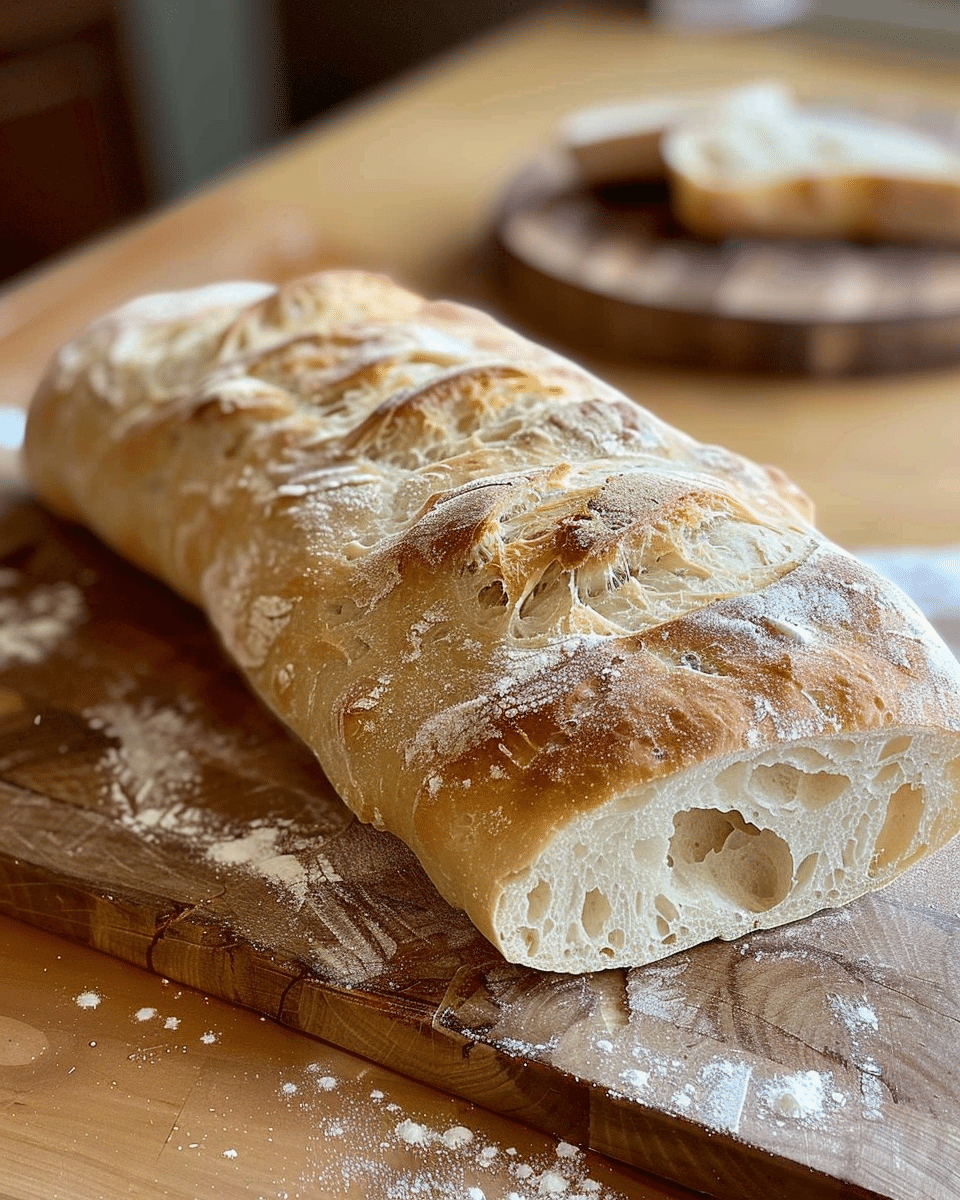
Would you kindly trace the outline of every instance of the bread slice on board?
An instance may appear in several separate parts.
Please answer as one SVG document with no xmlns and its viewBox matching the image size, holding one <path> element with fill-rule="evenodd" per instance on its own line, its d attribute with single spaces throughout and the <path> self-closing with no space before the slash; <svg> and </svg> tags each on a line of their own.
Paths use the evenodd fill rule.
<svg viewBox="0 0 960 1200">
<path fill-rule="evenodd" d="M 672 209 L 679 223 L 694 235 L 714 239 L 732 236 L 960 243 L 960 153 L 946 142 L 899 124 L 852 113 L 833 113 L 804 108 L 771 93 L 763 104 L 697 117 L 671 128 L 663 137 L 662 151 L 670 179 Z"/>
<path fill-rule="evenodd" d="M 312 748 L 346 803 L 364 820 L 395 832 L 414 849 L 441 893 L 513 961 L 568 972 L 649 962 L 706 940 L 791 921 L 884 885 L 960 828 L 960 668 L 913 605 L 897 589 L 815 531 L 806 498 L 779 473 L 687 437 L 585 371 L 464 306 L 427 302 L 377 276 L 335 271 L 282 286 L 232 284 L 137 300 L 95 322 L 55 357 L 30 408 L 25 457 L 36 492 L 63 517 L 84 522 L 120 552 L 204 608 L 227 650 L 264 701 Z"/>
<path fill-rule="evenodd" d="M 662 139 L 669 130 L 687 123 L 702 121 L 728 111 L 753 110 L 790 98 L 786 86 L 773 82 L 759 82 L 736 88 L 678 92 L 578 110 L 567 117 L 558 130 L 558 140 L 572 155 L 583 183 L 590 187 L 664 179 L 668 172 L 661 149 Z"/>
</svg>

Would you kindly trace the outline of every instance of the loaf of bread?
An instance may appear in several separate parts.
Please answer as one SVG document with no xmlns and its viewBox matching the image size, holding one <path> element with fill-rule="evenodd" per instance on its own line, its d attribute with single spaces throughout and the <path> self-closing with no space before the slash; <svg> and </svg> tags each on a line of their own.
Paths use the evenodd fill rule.
<svg viewBox="0 0 960 1200">
<path fill-rule="evenodd" d="M 687 124 L 722 119 L 724 114 L 750 113 L 789 101 L 790 93 L 783 84 L 761 82 L 736 88 L 677 92 L 577 110 L 563 121 L 558 132 L 558 141 L 574 158 L 581 181 L 591 187 L 665 179 L 668 173 L 661 146 L 666 132 Z"/>
<path fill-rule="evenodd" d="M 714 239 L 734 236 L 960 243 L 960 153 L 945 142 L 899 124 L 850 113 L 826 113 L 796 105 L 786 93 L 770 92 L 758 104 L 735 106 L 678 123 L 664 134 L 662 152 L 670 181 L 672 207 L 679 224 L 695 235 Z"/>
<path fill-rule="evenodd" d="M 814 530 L 807 499 L 780 474 L 689 438 L 578 367 L 461 305 L 427 302 L 375 275 L 333 271 L 286 285 L 232 284 L 136 300 L 93 324 L 55 357 L 30 408 L 25 457 L 36 492 L 63 517 L 84 522 L 118 551 L 205 609 L 224 646 L 262 698 L 314 752 L 342 797 L 361 819 L 399 835 L 416 853 L 439 890 L 512 961 L 567 973 L 648 962 L 701 942 L 791 921 L 881 887 L 960 828 L 960 669 L 914 606 L 895 588 Z"/>
</svg>

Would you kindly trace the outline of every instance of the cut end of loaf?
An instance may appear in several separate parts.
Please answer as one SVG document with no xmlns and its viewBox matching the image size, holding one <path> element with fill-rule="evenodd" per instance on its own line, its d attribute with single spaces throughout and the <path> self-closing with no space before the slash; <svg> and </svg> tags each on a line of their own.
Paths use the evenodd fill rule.
<svg viewBox="0 0 960 1200">
<path fill-rule="evenodd" d="M 561 829 L 527 870 L 513 877 L 502 891 L 494 921 L 496 942 L 509 960 L 544 970 L 574 972 L 649 963 L 713 938 L 729 940 L 756 929 L 777 926 L 847 902 L 890 881 L 918 859 L 947 842 L 960 828 L 960 739 L 946 752 L 942 736 L 921 732 L 821 738 L 699 766 L 607 804 Z"/>
</svg>

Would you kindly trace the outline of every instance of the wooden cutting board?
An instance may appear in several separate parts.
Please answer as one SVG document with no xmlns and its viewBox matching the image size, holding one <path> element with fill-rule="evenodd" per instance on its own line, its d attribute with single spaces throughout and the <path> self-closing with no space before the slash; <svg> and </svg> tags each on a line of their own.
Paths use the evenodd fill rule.
<svg viewBox="0 0 960 1200">
<path fill-rule="evenodd" d="M 886 1197 L 943 1200 L 960 1194 L 960 990 L 959 843 L 878 896 L 731 944 L 710 944 L 647 968 L 574 977 L 543 974 L 507 964 L 434 890 L 408 851 L 390 836 L 359 825 L 340 803 L 310 756 L 264 712 L 223 658 L 198 613 L 74 528 L 58 524 L 27 500 L 9 501 L 0 518 L 0 910 L 239 1004 L 561 1137 L 719 1197 Z"/>
<path fill-rule="evenodd" d="M 517 314 L 543 334 L 574 346 L 639 360 L 710 369 L 834 376 L 898 371 L 960 363 L 960 250 L 953 248 L 735 239 L 714 244 L 685 235 L 672 220 L 666 184 L 627 186 L 596 191 L 580 184 L 571 156 L 560 150 L 537 155 L 519 174 L 505 194 L 494 225 L 500 289 Z"/>
</svg>

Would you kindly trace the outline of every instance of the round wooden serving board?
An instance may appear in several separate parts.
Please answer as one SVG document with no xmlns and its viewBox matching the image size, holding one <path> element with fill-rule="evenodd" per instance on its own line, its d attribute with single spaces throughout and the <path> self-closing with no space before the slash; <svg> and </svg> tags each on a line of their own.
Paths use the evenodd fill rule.
<svg viewBox="0 0 960 1200">
<path fill-rule="evenodd" d="M 506 192 L 495 225 L 500 280 L 505 295 L 518 314 L 545 334 L 584 348 L 654 362 L 713 369 L 831 375 L 900 371 L 960 362 L 960 249 L 828 242 L 771 241 L 732 239 L 717 244 L 688 237 L 672 221 L 665 184 L 647 184 L 596 191 L 581 186 L 572 159 L 560 149 L 543 152 L 523 169 Z"/>
</svg>

